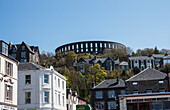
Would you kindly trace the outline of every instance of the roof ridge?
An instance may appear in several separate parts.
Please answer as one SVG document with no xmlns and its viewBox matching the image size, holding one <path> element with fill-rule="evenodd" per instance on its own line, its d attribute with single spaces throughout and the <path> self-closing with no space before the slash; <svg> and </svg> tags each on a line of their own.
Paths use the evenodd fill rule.
<svg viewBox="0 0 170 110">
<path fill-rule="evenodd" d="M 137 76 L 149 69 L 150 68 L 147 68 L 137 74 L 126 80 L 127 81 L 128 81 Z"/>
</svg>

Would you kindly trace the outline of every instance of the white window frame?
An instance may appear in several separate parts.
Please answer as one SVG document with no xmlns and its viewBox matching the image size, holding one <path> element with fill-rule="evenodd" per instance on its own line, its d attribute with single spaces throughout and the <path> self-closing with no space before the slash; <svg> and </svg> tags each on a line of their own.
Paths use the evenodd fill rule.
<svg viewBox="0 0 170 110">
<path fill-rule="evenodd" d="M 49 79 L 51 78 L 49 78 L 49 74 L 45 74 L 44 73 L 43 78 L 43 83 L 46 84 L 49 84 L 50 80 Z M 48 79 L 44 77 L 46 76 L 45 75 L 47 75 L 48 77 Z M 48 82 L 46 83 L 45 80 L 48 80 Z"/>
<path fill-rule="evenodd" d="M 43 102 L 46 103 L 50 103 L 50 92 L 48 91 L 44 91 L 43 96 Z M 48 102 L 45 101 L 45 98 L 48 98 Z M 45 96 L 45 93 L 48 93 L 48 96 Z"/>
</svg>

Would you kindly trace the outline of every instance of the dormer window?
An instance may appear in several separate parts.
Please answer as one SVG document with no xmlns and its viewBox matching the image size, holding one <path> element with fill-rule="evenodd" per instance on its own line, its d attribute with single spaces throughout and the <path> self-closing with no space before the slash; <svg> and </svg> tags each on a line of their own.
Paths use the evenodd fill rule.
<svg viewBox="0 0 170 110">
<path fill-rule="evenodd" d="M 148 63 L 150 63 L 150 60 L 148 60 Z"/>
<path fill-rule="evenodd" d="M 164 83 L 164 81 L 159 81 L 159 85 L 160 84 Z"/>
<path fill-rule="evenodd" d="M 15 52 L 16 52 L 16 48 L 14 47 L 12 51 Z"/>
<path fill-rule="evenodd" d="M 25 50 L 25 46 L 22 46 L 22 50 Z"/>
<path fill-rule="evenodd" d="M 137 85 L 137 82 L 133 82 L 132 85 Z"/>
<path fill-rule="evenodd" d="M 2 53 L 6 55 L 8 55 L 8 45 L 4 43 L 2 43 Z"/>
</svg>

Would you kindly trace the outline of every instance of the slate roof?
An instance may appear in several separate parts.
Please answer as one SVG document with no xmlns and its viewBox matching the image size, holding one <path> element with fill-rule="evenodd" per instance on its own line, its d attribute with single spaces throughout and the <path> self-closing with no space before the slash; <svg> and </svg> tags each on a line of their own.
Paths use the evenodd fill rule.
<svg viewBox="0 0 170 110">
<path fill-rule="evenodd" d="M 31 62 L 23 62 L 25 63 L 21 63 L 18 65 L 18 69 L 19 71 L 32 70 L 41 70 L 46 68 L 39 65 L 37 65 Z"/>
<path fill-rule="evenodd" d="M 114 88 L 125 87 L 125 82 L 121 79 L 120 78 L 117 84 L 117 79 L 108 79 L 106 80 L 105 80 L 99 84 L 92 88 L 93 89 L 97 89 L 110 88 Z"/>
<path fill-rule="evenodd" d="M 128 66 L 128 62 L 124 61 L 123 61 L 118 65 L 123 66 Z"/>
<path fill-rule="evenodd" d="M 133 57 L 129 57 L 130 60 L 145 60 L 150 59 L 154 60 L 154 58 L 153 57 L 143 56 L 135 56 Z"/>
<path fill-rule="evenodd" d="M 152 56 L 155 58 L 164 58 L 165 55 L 161 54 L 153 54 Z"/>
<path fill-rule="evenodd" d="M 88 62 L 93 62 L 95 64 L 99 62 L 100 60 L 103 64 L 109 57 L 113 62 L 115 62 L 115 64 L 119 64 L 119 59 L 118 59 L 114 61 L 113 59 L 108 56 L 107 58 L 103 58 L 91 59 L 86 59 L 80 58 L 78 62 L 80 62 L 80 60 L 85 60 L 83 61 L 90 63 Z M 73 65 L 75 65 L 74 63 Z M 75 63 L 76 63 L 76 62 L 75 61 Z"/>
<path fill-rule="evenodd" d="M 119 60 L 119 58 L 113 62 L 115 62 L 115 65 L 120 63 Z"/>
<path fill-rule="evenodd" d="M 165 59 L 170 59 L 170 55 L 168 55 L 163 58 Z"/>
<path fill-rule="evenodd" d="M 134 76 L 126 80 L 126 82 L 131 81 L 138 81 L 153 80 L 158 80 L 165 79 L 167 76 L 167 74 L 159 71 L 151 68 L 148 68 L 146 69 Z"/>
</svg>

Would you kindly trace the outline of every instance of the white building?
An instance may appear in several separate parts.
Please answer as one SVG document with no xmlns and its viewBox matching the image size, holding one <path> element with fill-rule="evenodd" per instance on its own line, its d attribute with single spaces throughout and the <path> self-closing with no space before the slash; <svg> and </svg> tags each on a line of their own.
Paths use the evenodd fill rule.
<svg viewBox="0 0 170 110">
<path fill-rule="evenodd" d="M 170 65 L 170 55 L 166 55 L 163 59 L 163 64 L 165 67 L 165 64 L 169 63 Z"/>
<path fill-rule="evenodd" d="M 8 44 L 3 41 L 0 41 L 0 110 L 17 110 L 17 88 L 18 72 L 18 63 L 15 59 L 10 56 L 8 56 Z"/>
<path fill-rule="evenodd" d="M 40 66 L 33 63 L 23 63 L 19 64 L 19 69 L 18 80 L 19 78 L 18 85 L 18 94 L 19 92 L 18 100 L 19 110 L 41 110 L 66 110 L 66 78 L 57 72 L 52 68 L 48 69 Z"/>
</svg>

